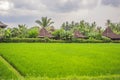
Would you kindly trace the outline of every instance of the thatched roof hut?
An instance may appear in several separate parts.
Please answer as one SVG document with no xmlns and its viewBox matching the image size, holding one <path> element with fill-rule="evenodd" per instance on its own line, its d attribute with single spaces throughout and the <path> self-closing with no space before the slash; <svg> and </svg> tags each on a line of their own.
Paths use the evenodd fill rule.
<svg viewBox="0 0 120 80">
<path fill-rule="evenodd" d="M 107 27 L 103 33 L 102 34 L 102 35 L 107 37 L 113 40 L 120 40 L 120 35 L 114 33 L 110 27 Z"/>
<path fill-rule="evenodd" d="M 53 37 L 51 33 L 49 33 L 45 28 L 41 28 L 43 29 L 40 29 L 39 36 L 37 37 L 41 38 L 48 37 L 48 38 L 52 38 Z"/>
<path fill-rule="evenodd" d="M 74 33 L 74 37 L 77 38 L 88 38 L 85 36 L 77 30 L 75 30 Z"/>
<path fill-rule="evenodd" d="M 50 29 L 51 32 L 54 32 L 55 30 L 54 26 L 51 26 Z"/>
<path fill-rule="evenodd" d="M 0 21 L 0 28 L 6 28 L 8 26 Z"/>
</svg>

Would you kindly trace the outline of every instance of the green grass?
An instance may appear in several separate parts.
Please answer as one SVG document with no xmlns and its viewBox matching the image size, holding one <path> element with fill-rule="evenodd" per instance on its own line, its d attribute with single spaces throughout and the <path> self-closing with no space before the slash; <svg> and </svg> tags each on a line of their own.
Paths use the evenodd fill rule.
<svg viewBox="0 0 120 80">
<path fill-rule="evenodd" d="M 47 43 L 49 44 L 41 43 L 1 43 L 0 46 L 0 54 L 7 59 L 9 63 L 13 65 L 23 76 L 28 77 L 41 77 L 58 78 L 72 76 L 93 76 L 91 77 L 103 76 L 118 75 L 120 80 L 120 44 L 106 43 L 108 44 L 58 44 L 60 43 L 53 44 Z"/>
<path fill-rule="evenodd" d="M 0 80 L 7 80 L 14 79 L 18 79 L 18 76 L 17 78 L 16 74 L 13 73 L 4 63 L 0 57 Z"/>
</svg>

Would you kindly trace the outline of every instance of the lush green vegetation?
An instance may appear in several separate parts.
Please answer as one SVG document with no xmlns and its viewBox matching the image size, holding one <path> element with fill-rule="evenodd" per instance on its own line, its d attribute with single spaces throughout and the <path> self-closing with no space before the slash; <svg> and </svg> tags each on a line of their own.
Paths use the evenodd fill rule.
<svg viewBox="0 0 120 80">
<path fill-rule="evenodd" d="M 47 38 L 9 38 L 1 40 L 0 41 L 0 42 L 11 43 L 21 43 L 25 42 L 30 43 L 39 43 L 37 42 L 42 43 L 120 43 L 120 40 L 116 40 L 115 42 L 115 40 L 111 40 L 108 38 L 103 38 L 103 40 L 87 39 L 79 39 L 65 40 L 56 40 L 50 39 L 46 37 Z"/>
<path fill-rule="evenodd" d="M 5 43 L 1 43 L 0 46 L 0 54 L 11 64 L 21 73 L 21 75 L 25 76 L 25 78 L 33 77 L 33 79 L 36 80 L 35 78 L 44 77 L 55 78 L 68 77 L 69 80 L 69 76 L 78 76 L 79 79 L 79 76 L 90 76 L 94 77 L 101 76 L 108 76 L 108 78 L 112 78 L 111 75 L 118 75 L 117 77 L 113 76 L 117 79 L 119 78 L 120 80 L 120 53 L 119 48 L 120 50 L 120 44 L 112 44 L 114 43 L 103 44 L 63 44 L 65 43 L 61 44 L 55 43 L 57 44 L 53 44 L 47 43 L 49 44 L 39 43 L 17 43 L 18 44 L 12 43 L 7 44 Z"/>
<path fill-rule="evenodd" d="M 4 62 L 3 63 L 0 57 L 0 80 L 8 80 L 13 79 L 17 79 L 19 78 L 15 75 L 17 74 L 15 74 L 8 68 L 9 67 L 5 65 Z"/>
<path fill-rule="evenodd" d="M 55 22 L 51 21 L 51 18 L 43 17 L 42 16 L 41 21 L 39 20 L 34 21 L 42 27 L 50 27 L 52 23 L 53 24 Z"/>
<path fill-rule="evenodd" d="M 12 38 L 37 38 L 39 35 L 39 30 L 44 27 L 45 29 L 54 36 L 54 39 L 59 40 L 71 40 L 75 38 L 73 33 L 74 33 L 75 30 L 78 30 L 79 31 L 89 39 L 92 40 L 90 39 L 94 40 L 93 39 L 99 40 L 103 40 L 105 37 L 102 36 L 102 32 L 104 31 L 101 26 L 97 26 L 97 23 L 95 22 L 90 23 L 83 20 L 82 20 L 78 22 L 73 22 L 75 21 L 70 22 L 66 22 L 68 21 L 64 22 L 61 26 L 60 24 L 61 28 L 56 30 L 52 25 L 54 23 L 51 18 L 43 17 L 42 16 L 41 20 L 36 20 L 35 22 L 40 25 L 38 26 L 29 27 L 24 24 L 21 24 L 17 26 L 10 28 L 4 29 L 0 28 L 0 39 L 3 38 L 1 39 Z M 106 22 L 106 26 L 112 27 L 111 28 L 116 34 L 120 34 L 120 23 L 114 23 L 109 20 Z"/>
</svg>

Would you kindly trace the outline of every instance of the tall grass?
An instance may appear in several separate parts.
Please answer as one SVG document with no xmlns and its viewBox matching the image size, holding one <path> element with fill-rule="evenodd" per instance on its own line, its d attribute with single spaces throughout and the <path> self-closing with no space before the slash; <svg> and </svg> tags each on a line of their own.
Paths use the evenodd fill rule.
<svg viewBox="0 0 120 80">
<path fill-rule="evenodd" d="M 5 43 L 1 43 L 0 46 L 0 54 L 1 54 L 20 71 L 22 71 L 20 72 L 26 76 L 24 77 L 48 77 L 53 78 L 58 77 L 58 78 L 70 76 L 75 76 L 73 75 L 80 76 L 100 76 L 115 75 L 119 75 L 120 73 L 120 44 L 107 43 L 107 44 L 65 44 L 60 44 L 58 43 L 54 44 L 46 43 L 48 44 L 42 43 L 11 43 L 7 44 Z"/>
<path fill-rule="evenodd" d="M 17 74 L 15 74 L 10 70 L 9 69 L 2 61 L 0 57 L 0 80 L 8 80 L 17 79 L 19 78 L 15 75 Z"/>
</svg>

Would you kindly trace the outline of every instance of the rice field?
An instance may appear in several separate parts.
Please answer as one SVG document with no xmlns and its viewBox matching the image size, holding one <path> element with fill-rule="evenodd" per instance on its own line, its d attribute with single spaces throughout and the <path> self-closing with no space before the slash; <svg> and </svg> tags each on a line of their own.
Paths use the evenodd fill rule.
<svg viewBox="0 0 120 80">
<path fill-rule="evenodd" d="M 75 77 L 79 78 L 78 80 L 81 78 L 81 79 L 88 80 L 95 77 L 95 79 L 99 78 L 101 80 L 101 78 L 104 79 L 104 76 L 107 76 L 107 78 L 118 80 L 120 79 L 120 44 L 109 43 L 105 44 L 81 44 L 74 44 L 76 43 L 67 44 L 63 43 L 63 44 L 58 43 L 52 44 L 54 43 L 0 43 L 0 55 L 12 66 L 27 80 L 38 80 L 43 79 L 41 80 L 47 79 L 51 79 L 51 80 L 56 78 L 60 79 L 61 78 L 65 78 L 69 80 Z M 4 78 L 7 79 L 12 77 L 6 77 L 4 76 L 10 73 L 9 68 L 6 72 L 5 70 L 0 68 L 0 79 Z M 0 67 L 5 68 L 3 63 L 0 62 Z"/>
<path fill-rule="evenodd" d="M 17 74 L 15 74 L 10 70 L 8 66 L 3 63 L 1 57 L 0 59 L 0 80 L 4 79 L 7 80 L 13 79 L 17 79 L 19 78 L 15 75 Z"/>
</svg>

